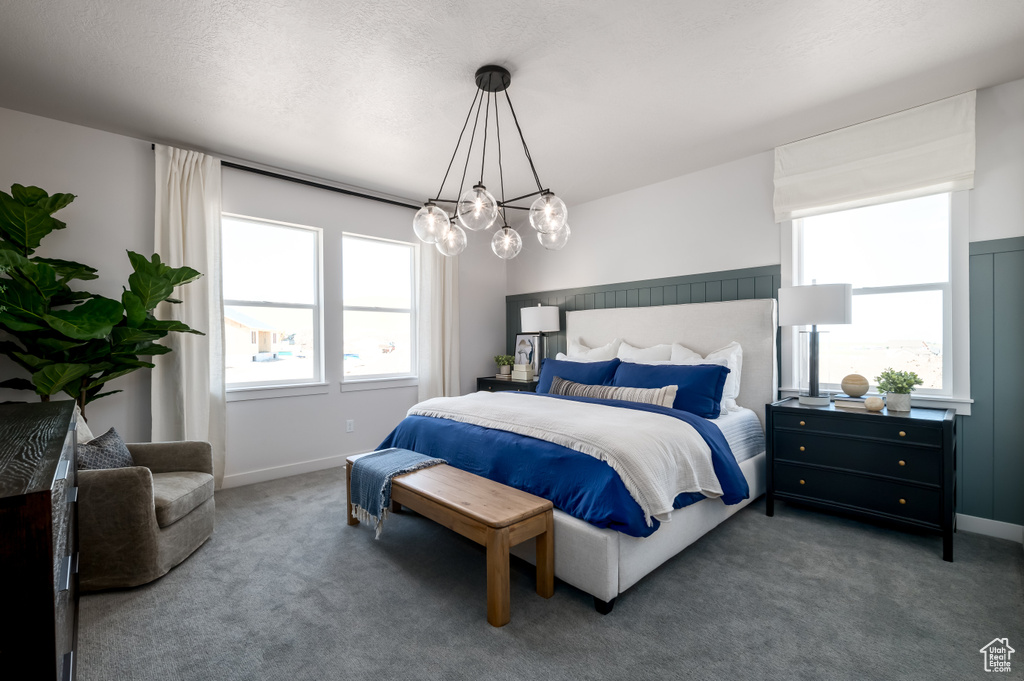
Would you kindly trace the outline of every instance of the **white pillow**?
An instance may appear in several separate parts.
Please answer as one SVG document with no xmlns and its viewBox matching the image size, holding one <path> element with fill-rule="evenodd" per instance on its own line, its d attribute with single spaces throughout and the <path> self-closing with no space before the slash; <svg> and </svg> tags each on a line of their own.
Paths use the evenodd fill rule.
<svg viewBox="0 0 1024 681">
<path fill-rule="evenodd" d="M 617 338 L 606 345 L 594 348 L 590 348 L 582 344 L 579 338 L 569 340 L 568 354 L 568 359 L 576 361 L 584 360 L 593 361 L 601 361 L 615 359 L 621 340 Z"/>
<path fill-rule="evenodd" d="M 724 347 L 714 351 L 703 357 L 698 353 L 678 343 L 673 344 L 671 357 L 672 363 L 683 364 L 693 364 L 708 363 L 723 364 L 730 369 L 723 391 L 721 405 L 724 411 L 736 411 L 740 408 L 736 400 L 740 391 L 740 383 L 742 367 L 742 348 L 738 342 L 734 341 Z"/>
<path fill-rule="evenodd" d="M 601 359 L 594 359 L 574 357 L 569 357 L 564 353 L 558 352 L 555 358 L 557 360 L 574 362 L 581 363 L 588 363 L 602 361 L 606 361 Z"/>
<path fill-rule="evenodd" d="M 641 348 L 633 346 L 626 341 L 622 341 L 617 352 L 617 356 L 620 360 L 638 363 L 645 363 L 671 360 L 672 346 L 668 344 L 657 345 L 649 348 Z"/>
</svg>

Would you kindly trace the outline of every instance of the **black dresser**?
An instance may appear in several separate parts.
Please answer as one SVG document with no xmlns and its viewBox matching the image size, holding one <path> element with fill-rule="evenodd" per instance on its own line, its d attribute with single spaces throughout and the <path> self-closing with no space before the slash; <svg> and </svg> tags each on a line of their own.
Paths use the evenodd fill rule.
<svg viewBox="0 0 1024 681">
<path fill-rule="evenodd" d="M 487 391 L 491 392 L 504 391 L 512 391 L 535 392 L 539 382 L 538 380 L 528 381 L 508 379 L 499 379 L 495 377 L 479 377 L 477 380 L 477 391 Z"/>
<path fill-rule="evenodd" d="M 915 408 L 908 412 L 871 412 L 841 408 L 801 406 L 795 397 L 766 406 L 767 446 L 767 515 L 774 515 L 774 499 L 786 499 L 870 519 L 889 521 L 895 525 L 936 532 L 943 536 L 943 560 L 952 561 L 955 508 L 956 425 L 955 410 Z"/>
<path fill-rule="evenodd" d="M 77 586 L 78 534 L 77 530 L 74 401 L 0 405 L 0 576 L 3 592 L 3 607 L 0 619 L 0 678 L 68 681 L 75 678 L 78 599 Z"/>
</svg>

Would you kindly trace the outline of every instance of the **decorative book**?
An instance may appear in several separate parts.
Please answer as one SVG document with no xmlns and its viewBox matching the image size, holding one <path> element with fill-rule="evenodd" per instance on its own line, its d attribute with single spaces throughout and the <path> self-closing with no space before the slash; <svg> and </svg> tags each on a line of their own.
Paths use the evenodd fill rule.
<svg viewBox="0 0 1024 681">
<path fill-rule="evenodd" d="M 838 397 L 834 399 L 834 407 L 843 408 L 847 408 L 865 410 L 866 408 L 864 399 L 850 398 L 851 397 L 840 398 Z"/>
</svg>

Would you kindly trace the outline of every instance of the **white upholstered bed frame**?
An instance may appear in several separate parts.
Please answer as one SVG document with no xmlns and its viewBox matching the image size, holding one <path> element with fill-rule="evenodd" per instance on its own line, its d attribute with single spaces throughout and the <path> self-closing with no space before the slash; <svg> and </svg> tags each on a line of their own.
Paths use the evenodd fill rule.
<svg viewBox="0 0 1024 681">
<path fill-rule="evenodd" d="M 617 338 L 639 347 L 678 342 L 704 355 L 737 340 L 743 347 L 743 360 L 739 404 L 757 413 L 764 427 L 765 405 L 775 400 L 778 384 L 776 358 L 776 303 L 772 298 L 734 301 L 635 308 L 618 308 L 567 312 L 567 338 L 578 338 L 589 347 L 601 346 Z M 765 456 L 764 452 L 739 464 L 750 488 L 750 498 L 730 507 L 715 499 L 704 500 L 674 512 L 671 522 L 665 523 L 649 538 L 636 538 L 612 530 L 598 528 L 555 509 L 554 517 L 555 549 L 555 573 L 558 578 L 594 596 L 599 611 L 608 612 L 614 599 L 635 583 L 765 492 Z M 513 546 L 512 553 L 535 564 L 532 541 Z"/>
</svg>

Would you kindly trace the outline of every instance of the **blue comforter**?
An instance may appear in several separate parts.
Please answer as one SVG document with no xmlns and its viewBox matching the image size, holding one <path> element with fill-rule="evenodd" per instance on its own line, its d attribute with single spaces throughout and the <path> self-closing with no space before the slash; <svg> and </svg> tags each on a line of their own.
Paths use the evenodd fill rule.
<svg viewBox="0 0 1024 681">
<path fill-rule="evenodd" d="M 644 537 L 651 535 L 660 526 L 656 519 L 650 527 L 645 522 L 643 511 L 627 490 L 617 473 L 606 463 L 594 457 L 545 441 L 517 434 L 444 419 L 411 415 L 404 419 L 378 448 L 400 447 L 445 460 L 453 466 L 551 500 L 556 508 L 599 527 L 619 531 L 631 536 Z M 692 425 L 710 447 L 714 469 L 723 490 L 722 503 L 737 504 L 749 495 L 748 485 L 721 431 L 710 421 L 687 412 L 659 406 L 614 400 L 544 395 L 546 397 L 596 403 L 628 409 L 658 413 L 684 421 Z M 701 493 L 684 493 L 675 498 L 674 507 L 678 509 L 704 499 Z M 525 400 L 539 397 L 532 393 L 517 393 Z"/>
</svg>

